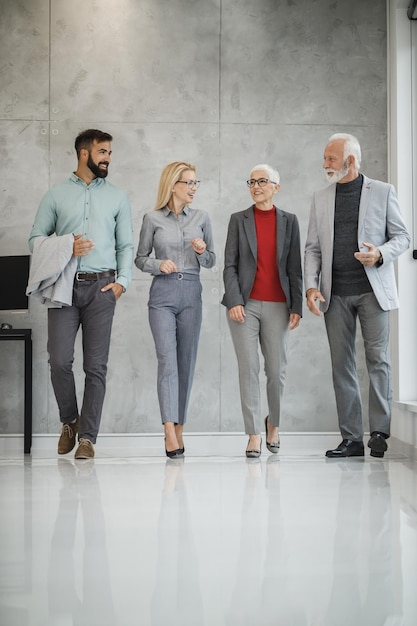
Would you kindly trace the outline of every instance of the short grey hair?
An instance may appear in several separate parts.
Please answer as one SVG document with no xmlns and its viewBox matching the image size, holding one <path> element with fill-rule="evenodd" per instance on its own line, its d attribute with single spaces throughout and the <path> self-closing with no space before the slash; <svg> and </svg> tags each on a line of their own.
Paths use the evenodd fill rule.
<svg viewBox="0 0 417 626">
<path fill-rule="evenodd" d="M 250 173 L 251 176 L 253 172 L 257 170 L 263 170 L 267 172 L 268 174 L 269 179 L 273 182 L 277 184 L 279 184 L 280 180 L 280 176 L 279 172 L 269 165 L 267 164 L 258 164 L 252 168 L 252 169 Z"/>
<path fill-rule="evenodd" d="M 346 160 L 348 156 L 353 155 L 355 162 L 355 167 L 358 171 L 360 169 L 361 161 L 361 150 L 360 145 L 358 139 L 354 136 L 350 134 L 346 133 L 335 133 L 328 139 L 328 143 L 341 139 L 344 140 L 344 160 Z"/>
</svg>

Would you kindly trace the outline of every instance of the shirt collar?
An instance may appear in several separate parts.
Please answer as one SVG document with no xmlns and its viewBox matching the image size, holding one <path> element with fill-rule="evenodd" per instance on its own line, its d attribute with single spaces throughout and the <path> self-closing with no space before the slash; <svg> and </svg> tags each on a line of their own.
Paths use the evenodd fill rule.
<svg viewBox="0 0 417 626">
<path fill-rule="evenodd" d="M 105 179 L 103 178 L 98 177 L 92 180 L 92 182 L 88 185 L 80 178 L 73 172 L 70 177 L 71 180 L 76 183 L 79 184 L 90 187 L 99 186 L 105 183 Z"/>
<path fill-rule="evenodd" d="M 162 210 L 163 210 L 165 216 L 167 216 L 171 213 L 173 213 L 170 208 L 166 205 Z M 187 205 L 186 204 L 182 211 L 185 215 L 188 215 L 191 209 L 189 209 L 191 208 Z"/>
</svg>

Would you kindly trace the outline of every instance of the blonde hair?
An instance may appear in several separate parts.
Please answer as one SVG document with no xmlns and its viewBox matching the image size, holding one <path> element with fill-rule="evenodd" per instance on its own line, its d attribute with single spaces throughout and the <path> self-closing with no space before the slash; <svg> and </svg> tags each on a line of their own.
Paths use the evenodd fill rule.
<svg viewBox="0 0 417 626">
<path fill-rule="evenodd" d="M 195 166 L 189 163 L 180 161 L 176 161 L 166 165 L 161 174 L 159 184 L 156 203 L 153 210 L 159 210 L 165 207 L 168 203 L 172 195 L 173 187 L 181 178 L 182 172 L 189 170 L 196 172 Z"/>
</svg>

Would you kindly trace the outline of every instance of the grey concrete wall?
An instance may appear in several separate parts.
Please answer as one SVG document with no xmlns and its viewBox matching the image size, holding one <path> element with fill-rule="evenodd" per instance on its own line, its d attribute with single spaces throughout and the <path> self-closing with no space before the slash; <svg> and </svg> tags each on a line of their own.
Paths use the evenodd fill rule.
<svg viewBox="0 0 417 626">
<path fill-rule="evenodd" d="M 281 172 L 281 191 L 276 204 L 298 215 L 304 244 L 312 191 L 325 183 L 321 168 L 323 147 L 330 133 L 341 131 L 354 132 L 363 144 L 363 170 L 370 176 L 386 179 L 386 0 L 373 0 L 364 6 L 363 0 L 141 0 L 70 0 L 0 0 L 0 254 L 26 254 L 28 234 L 40 199 L 49 186 L 67 177 L 76 167 L 73 139 L 81 129 L 94 126 L 113 133 L 113 161 L 108 179 L 127 190 L 132 204 L 136 243 L 143 214 L 152 208 L 161 169 L 169 161 L 183 159 L 196 163 L 202 184 L 192 206 L 207 209 L 212 218 L 218 263 L 216 268 L 202 272 L 204 307 L 203 327 L 188 426 L 191 431 L 242 431 L 236 365 L 221 300 L 224 243 L 229 215 L 250 205 L 251 199 L 245 182 L 253 164 L 267 161 Z M 160 430 L 156 390 L 156 360 L 147 318 L 147 300 L 150 278 L 134 269 L 134 282 L 118 304 L 113 333 L 102 432 L 152 432 Z M 337 431 L 328 349 L 322 321 L 306 311 L 300 327 L 290 336 L 288 373 L 282 429 L 288 431 Z M 0 321 L 34 329 L 34 433 L 58 432 L 57 409 L 49 380 L 46 346 L 46 309 L 32 301 L 28 314 L 0 314 Z M 13 341 L 0 343 L 0 433 L 23 432 L 23 347 Z M 365 396 L 366 378 L 362 349 L 359 345 L 358 359 Z M 83 378 L 78 341 L 76 375 L 81 390 Z"/>
</svg>

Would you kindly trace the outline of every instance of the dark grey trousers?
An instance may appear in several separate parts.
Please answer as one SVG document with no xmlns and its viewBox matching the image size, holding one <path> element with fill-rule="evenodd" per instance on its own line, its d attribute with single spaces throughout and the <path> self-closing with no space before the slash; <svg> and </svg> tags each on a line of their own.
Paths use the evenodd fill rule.
<svg viewBox="0 0 417 626">
<path fill-rule="evenodd" d="M 325 314 L 325 322 L 329 342 L 332 364 L 333 383 L 335 392 L 340 431 L 343 439 L 349 439 L 362 442 L 363 434 L 362 405 L 356 363 L 356 348 L 355 344 L 357 322 L 359 318 L 364 343 L 366 362 L 369 378 L 369 418 L 370 432 L 377 431 L 390 435 L 390 427 L 392 396 L 391 381 L 391 370 L 389 350 L 389 311 L 382 310 L 377 301 L 373 292 L 355 296 L 332 296 L 328 310 Z"/>
<path fill-rule="evenodd" d="M 101 292 L 102 287 L 114 280 L 111 278 L 104 278 L 96 281 L 74 282 L 72 307 L 52 308 L 48 310 L 48 350 L 52 384 L 59 409 L 61 423 L 69 423 L 80 415 L 79 438 L 85 438 L 95 443 L 99 429 L 106 387 L 106 379 L 111 331 L 116 301 L 113 291 Z M 85 384 L 82 408 L 79 414 L 73 369 L 75 339 L 81 325 L 82 329 L 83 367 L 85 374 Z"/>
</svg>

